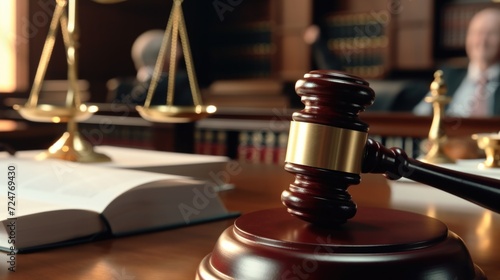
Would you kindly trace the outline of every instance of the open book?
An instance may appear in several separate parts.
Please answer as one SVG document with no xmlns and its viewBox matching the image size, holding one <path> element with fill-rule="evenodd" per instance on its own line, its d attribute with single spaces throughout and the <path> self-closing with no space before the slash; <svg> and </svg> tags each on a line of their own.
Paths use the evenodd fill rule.
<svg viewBox="0 0 500 280">
<path fill-rule="evenodd" d="M 38 161 L 11 157 L 0 160 L 0 169 L 8 181 L 0 190 L 0 215 L 3 225 L 0 229 L 0 248 L 7 251 L 14 249 L 21 252 L 91 240 L 98 237 L 116 236 L 180 226 L 233 216 L 227 212 L 211 184 L 182 176 L 96 166 L 57 160 Z"/>
<path fill-rule="evenodd" d="M 112 161 L 110 162 L 86 163 L 91 165 L 138 170 L 161 173 L 188 176 L 211 183 L 219 189 L 233 188 L 228 182 L 228 176 L 232 175 L 236 172 L 235 167 L 228 157 L 222 156 L 207 155 L 180 153 L 122 147 L 102 145 L 94 147 L 96 151 L 111 157 Z M 43 150 L 29 150 L 16 152 L 16 157 L 29 159 L 33 159 Z M 3 157 L 8 156 L 5 152 Z"/>
</svg>

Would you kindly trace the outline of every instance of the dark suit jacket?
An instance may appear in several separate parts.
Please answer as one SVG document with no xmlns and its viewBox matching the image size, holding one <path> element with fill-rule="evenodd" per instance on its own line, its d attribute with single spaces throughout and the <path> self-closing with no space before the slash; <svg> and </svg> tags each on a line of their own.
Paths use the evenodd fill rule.
<svg viewBox="0 0 500 280">
<path fill-rule="evenodd" d="M 139 82 L 134 79 L 128 79 L 123 81 L 115 90 L 113 102 L 131 105 L 143 105 L 145 101 L 150 83 L 150 80 L 143 82 Z M 173 104 L 180 106 L 193 106 L 193 101 L 189 84 L 187 73 L 178 70 L 175 77 L 174 97 Z M 162 74 L 158 82 L 158 84 L 151 101 L 151 105 L 166 105 L 166 99 L 168 83 L 168 75 Z"/>
<path fill-rule="evenodd" d="M 394 100 L 389 109 L 393 111 L 412 111 L 414 107 L 420 103 L 423 98 L 427 95 L 431 81 L 422 81 L 414 80 L 416 81 L 409 82 Z M 447 66 L 440 68 L 443 72 L 443 78 L 447 87 L 447 96 L 453 97 L 465 77 L 467 73 L 467 68 L 461 68 L 445 67 Z M 494 94 L 494 108 L 493 115 L 500 115 L 500 87 L 498 87 Z M 500 82 L 500 77 L 498 77 L 498 78 Z"/>
<path fill-rule="evenodd" d="M 453 96 L 466 76 L 467 74 L 467 68 L 458 68 L 444 67 L 441 69 L 443 72 L 443 78 L 447 87 L 447 95 L 453 98 Z M 494 93 L 494 106 L 493 115 L 500 115 L 500 87 L 497 87 Z M 497 79 L 500 81 L 500 75 Z"/>
</svg>

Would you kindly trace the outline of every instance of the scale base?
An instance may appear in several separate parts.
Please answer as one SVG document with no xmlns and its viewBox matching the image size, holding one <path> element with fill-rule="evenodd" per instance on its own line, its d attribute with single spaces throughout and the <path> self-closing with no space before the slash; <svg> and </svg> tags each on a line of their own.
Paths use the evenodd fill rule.
<svg viewBox="0 0 500 280">
<path fill-rule="evenodd" d="M 469 253 L 462 240 L 438 220 L 423 215 L 396 210 L 376 208 L 359 208 L 356 216 L 343 225 L 330 228 L 319 228 L 290 215 L 284 208 L 254 212 L 241 217 L 221 235 L 212 253 L 205 257 L 198 269 L 196 279 L 309 279 L 406 279 L 434 279 L 473 280 L 486 279 L 484 273 L 472 261 Z"/>
<path fill-rule="evenodd" d="M 89 142 L 82 138 L 78 132 L 69 133 L 71 132 L 65 132 L 54 144 L 45 151 L 37 155 L 36 158 L 38 160 L 51 159 L 58 159 L 75 162 L 89 163 L 94 162 L 106 162 L 111 161 L 111 158 L 106 155 L 99 153 L 95 152 L 92 146 Z"/>
</svg>

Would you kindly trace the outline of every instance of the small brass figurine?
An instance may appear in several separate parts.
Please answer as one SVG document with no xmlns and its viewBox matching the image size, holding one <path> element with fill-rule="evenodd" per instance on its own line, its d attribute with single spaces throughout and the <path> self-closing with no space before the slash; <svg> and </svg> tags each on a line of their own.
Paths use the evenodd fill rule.
<svg viewBox="0 0 500 280">
<path fill-rule="evenodd" d="M 443 79 L 443 73 L 441 70 L 437 70 L 434 74 L 434 80 L 430 86 L 431 96 L 426 96 L 425 101 L 432 104 L 433 108 L 433 118 L 428 137 L 430 148 L 426 155 L 421 160 L 421 161 L 434 164 L 451 163 L 455 161 L 445 154 L 443 148 L 447 140 L 447 138 L 442 124 L 442 120 L 444 116 L 444 106 L 449 103 L 451 98 L 445 95 L 447 90 L 447 88 Z"/>
<path fill-rule="evenodd" d="M 482 169 L 491 168 L 496 168 L 500 167 L 500 133 L 482 133 L 480 134 L 473 134 L 472 137 L 475 141 L 476 140 L 479 148 L 484 150 L 486 155 L 486 160 L 482 163 L 479 164 L 478 168 Z"/>
</svg>

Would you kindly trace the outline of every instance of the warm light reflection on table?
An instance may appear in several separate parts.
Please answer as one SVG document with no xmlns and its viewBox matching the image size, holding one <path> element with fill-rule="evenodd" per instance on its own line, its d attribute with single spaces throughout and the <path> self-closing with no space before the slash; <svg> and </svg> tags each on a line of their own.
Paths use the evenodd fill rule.
<svg viewBox="0 0 500 280">
<path fill-rule="evenodd" d="M 430 217 L 436 218 L 436 210 L 434 205 L 429 205 L 427 209 L 425 214 Z"/>
<path fill-rule="evenodd" d="M 485 210 L 476 228 L 475 232 L 477 236 L 478 244 L 478 249 L 482 251 L 483 250 L 487 249 L 491 245 L 491 241 L 493 237 L 491 234 L 492 212 L 490 211 Z"/>
<path fill-rule="evenodd" d="M 498 276 L 487 273 L 488 279 L 500 279 L 500 270 L 496 268 L 500 266 L 500 215 L 489 210 L 483 208 L 465 200 L 428 186 L 403 180 L 402 182 L 398 182 L 388 181 L 391 192 L 391 203 L 390 207 L 419 213 L 441 220 L 447 225 L 449 229 L 459 235 L 464 241 L 469 250 L 474 261 L 486 272 L 488 267 L 484 263 L 494 267 Z"/>
<path fill-rule="evenodd" d="M 17 129 L 24 129 L 27 127 L 26 124 L 10 120 L 0 120 L 0 132 L 7 132 L 14 131 Z"/>
</svg>

